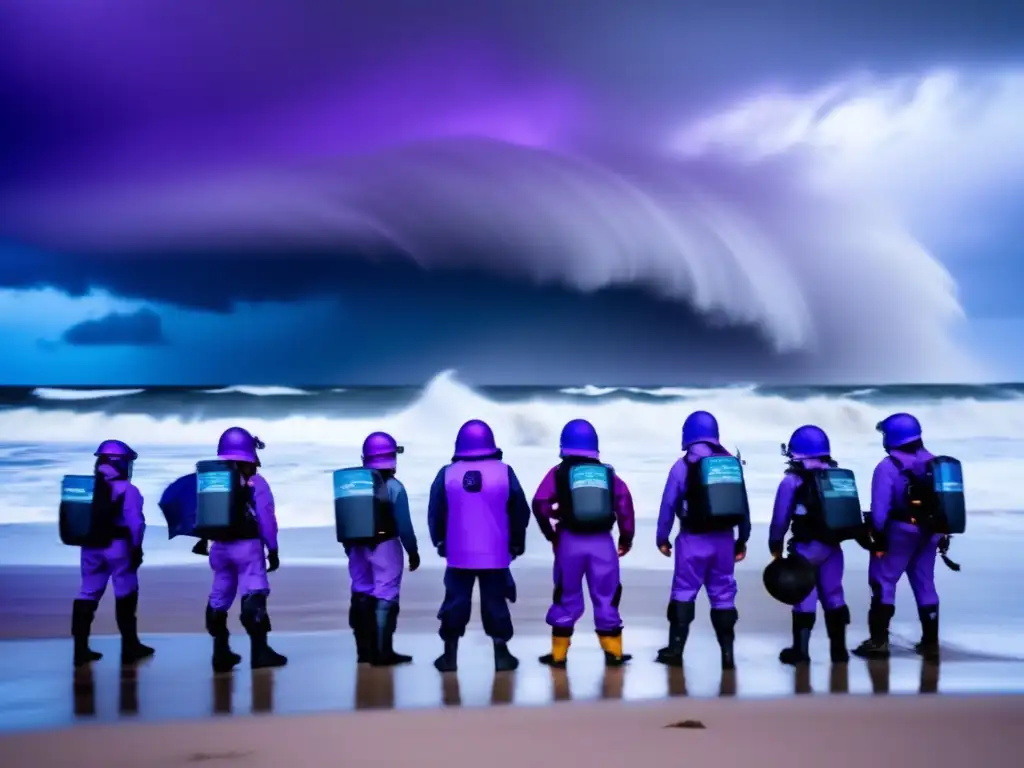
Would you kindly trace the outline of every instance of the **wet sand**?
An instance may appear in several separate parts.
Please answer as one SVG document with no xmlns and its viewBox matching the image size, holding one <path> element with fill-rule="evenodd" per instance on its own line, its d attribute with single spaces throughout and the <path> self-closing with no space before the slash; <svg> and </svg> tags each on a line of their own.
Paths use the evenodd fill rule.
<svg viewBox="0 0 1024 768">
<path fill-rule="evenodd" d="M 603 765 L 620 764 L 623 756 L 662 759 L 679 748 L 695 760 L 757 759 L 760 764 L 792 766 L 791 744 L 797 729 L 810 727 L 821 746 L 836 744 L 828 764 L 912 765 L 897 748 L 877 751 L 887 737 L 907 747 L 906 733 L 915 733 L 913 757 L 949 764 L 962 752 L 976 765 L 1018 765 L 1024 697 L 1005 695 L 990 699 L 965 696 L 979 693 L 1024 694 L 1024 601 L 1015 600 L 1004 585 L 1024 574 L 1015 557 L 1016 543 L 1003 538 L 959 547 L 964 572 L 938 571 L 943 616 L 942 665 L 922 662 L 910 649 L 920 630 L 908 587 L 901 585 L 893 629 L 895 656 L 887 663 L 830 665 L 821 619 L 812 639 L 813 664 L 797 670 L 779 665 L 777 654 L 789 641 L 789 610 L 767 597 L 760 580 L 765 558 L 753 555 L 739 567 L 737 672 L 722 674 L 703 596 L 687 650 L 685 670 L 668 670 L 652 661 L 667 632 L 664 617 L 671 569 L 623 569 L 625 646 L 636 658 L 624 669 L 606 670 L 587 612 L 578 627 L 567 671 L 552 671 L 535 660 L 549 648 L 549 628 L 542 622 L 551 594 L 550 569 L 519 563 L 513 566 L 519 589 L 512 648 L 523 664 L 516 673 L 494 674 L 489 642 L 480 629 L 478 610 L 462 647 L 459 674 L 440 676 L 430 663 L 440 651 L 436 614 L 442 595 L 441 570 L 427 566 L 405 578 L 396 647 L 415 656 L 415 664 L 387 671 L 357 666 L 347 622 L 349 582 L 343 565 L 286 565 L 272 576 L 272 643 L 292 660 L 282 670 L 251 672 L 243 663 L 234 674 L 214 676 L 209 669 L 210 640 L 203 632 L 203 610 L 211 576 L 204 565 L 143 567 L 139 630 L 158 655 L 136 667 L 120 668 L 111 596 L 105 598 L 94 626 L 94 647 L 106 655 L 89 670 L 72 672 L 69 609 L 78 585 L 77 568 L 0 566 L 0 733 L 0 765 L 163 765 L 223 759 L 257 767 L 285 760 L 304 765 L 338 764 L 339 756 L 360 765 L 392 765 L 432 748 L 431 758 L 453 765 L 488 754 L 488 762 L 564 757 Z M 854 547 L 848 550 L 847 598 L 855 620 L 848 633 L 851 646 L 864 638 L 867 604 L 866 561 Z M 234 646 L 247 658 L 248 645 L 234 609 L 231 620 Z M 707 730 L 665 730 L 666 723 L 691 718 L 705 722 Z M 93 764 L 80 756 L 94 740 L 111 742 Z M 386 755 L 373 755 L 373 739 L 390 739 Z M 501 713 L 469 712 L 453 717 L 452 709 L 480 710 L 502 705 Z M 448 733 L 472 734 L 472 742 L 450 743 Z M 884 694 L 959 694 L 921 699 Z M 493 760 L 494 744 L 515 744 L 520 753 L 501 747 Z M 577 704 L 537 710 L 538 706 L 571 701 Z M 114 739 L 102 724 L 120 723 Z M 311 715 L 354 710 L 358 716 Z M 251 718 L 272 713 L 307 717 Z M 392 714 L 364 710 L 413 710 Z M 717 697 L 749 701 L 712 702 Z M 300 753 L 285 755 L 285 743 Z M 613 723 L 626 722 L 620 736 Z"/>
</svg>

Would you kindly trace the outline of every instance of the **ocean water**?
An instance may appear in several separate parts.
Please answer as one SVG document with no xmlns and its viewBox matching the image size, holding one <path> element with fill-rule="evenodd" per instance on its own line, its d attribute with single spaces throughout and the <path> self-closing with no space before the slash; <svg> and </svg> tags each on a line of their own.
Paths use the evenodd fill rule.
<svg viewBox="0 0 1024 768">
<path fill-rule="evenodd" d="M 930 449 L 962 459 L 974 524 L 1002 530 L 1024 530 L 1024 492 L 1019 478 L 1024 456 L 1024 385 L 843 387 L 618 388 L 585 386 L 551 389 L 508 387 L 471 389 L 445 371 L 423 388 L 297 389 L 281 387 L 169 388 L 102 390 L 0 388 L 0 523 L 55 523 L 62 474 L 91 472 L 94 447 L 105 438 L 125 439 L 140 453 L 133 478 L 147 500 L 147 518 L 151 525 L 164 525 L 156 504 L 163 489 L 176 478 L 191 471 L 197 460 L 211 457 L 221 430 L 238 423 L 261 437 L 268 446 L 260 455 L 276 499 L 279 522 L 283 528 L 333 525 L 331 470 L 357 463 L 364 435 L 379 428 L 393 433 L 406 448 L 398 470 L 409 491 L 415 522 L 424 536 L 428 488 L 438 469 L 450 459 L 456 430 L 466 419 L 483 418 L 493 426 L 500 447 L 530 494 L 557 459 L 558 435 L 565 421 L 579 416 L 593 421 L 601 436 L 602 455 L 631 487 L 639 519 L 654 520 L 667 472 L 680 453 L 680 427 L 688 412 L 705 408 L 719 416 L 724 444 L 743 453 L 754 522 L 767 522 L 784 465 L 779 448 L 797 426 L 814 422 L 829 432 L 836 460 L 856 473 L 863 506 L 868 504 L 872 468 L 883 455 L 875 423 L 893 411 L 910 410 L 922 420 Z"/>
</svg>

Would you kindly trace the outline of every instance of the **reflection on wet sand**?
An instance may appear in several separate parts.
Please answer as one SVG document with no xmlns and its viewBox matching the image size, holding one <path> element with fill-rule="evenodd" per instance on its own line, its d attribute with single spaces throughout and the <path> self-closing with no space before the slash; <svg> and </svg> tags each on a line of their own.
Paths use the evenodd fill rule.
<svg viewBox="0 0 1024 768">
<path fill-rule="evenodd" d="M 684 697 L 688 695 L 684 670 L 682 667 L 678 667 L 666 666 L 667 680 L 667 689 L 669 697 Z"/>
<path fill-rule="evenodd" d="M 212 675 L 207 666 L 191 663 L 205 638 L 181 635 L 164 643 L 160 663 L 123 668 L 105 661 L 76 670 L 69 669 L 67 645 L 59 642 L 5 643 L 0 658 L 0 690 L 17 692 L 0 705 L 0 731 L 63 725 L 79 720 L 158 719 L 251 714 L 454 706 L 531 705 L 599 699 L 636 701 L 670 697 L 746 696 L 869 693 L 885 695 L 891 692 L 933 694 L 940 692 L 939 666 L 916 657 L 832 665 L 814 663 L 795 669 L 772 663 L 742 663 L 738 670 L 725 672 L 700 662 L 699 655 L 686 669 L 661 666 L 641 658 L 624 667 L 606 667 L 600 653 L 581 648 L 566 670 L 525 664 L 513 673 L 494 674 L 486 648 L 475 657 L 472 645 L 467 651 L 467 662 L 457 674 L 440 675 L 424 665 L 382 668 L 354 664 L 351 658 L 332 656 L 338 637 L 327 632 L 291 637 L 294 664 L 280 670 L 236 669 L 233 673 Z M 1024 664 L 972 658 L 963 662 L 943 662 L 942 690 L 959 691 L 1013 692 L 1024 689 Z"/>
<path fill-rule="evenodd" d="M 358 710 L 381 709 L 390 709 L 395 707 L 394 669 L 390 667 L 375 667 L 365 664 L 357 665 L 354 696 L 354 708 Z"/>
<path fill-rule="evenodd" d="M 123 716 L 134 716 L 139 714 L 138 687 L 138 671 L 135 665 L 122 665 L 120 672 L 119 699 L 119 713 Z"/>
<path fill-rule="evenodd" d="M 492 682 L 490 703 L 493 705 L 505 705 L 512 704 L 515 687 L 516 672 L 506 672 L 496 673 Z"/>
<path fill-rule="evenodd" d="M 562 702 L 571 701 L 572 697 L 570 681 L 567 670 L 552 667 L 550 670 L 553 702 Z"/>
<path fill-rule="evenodd" d="M 274 695 L 275 675 L 276 669 L 251 670 L 251 683 L 252 697 L 251 712 L 257 714 L 272 713 L 274 709 Z"/>
<path fill-rule="evenodd" d="M 85 666 L 74 670 L 73 677 L 73 710 L 75 715 L 80 718 L 93 717 L 96 713 L 94 676 L 91 666 Z"/>
<path fill-rule="evenodd" d="M 212 709 L 213 714 L 218 715 L 232 715 L 233 707 L 234 681 L 234 674 L 226 673 L 212 675 L 212 698 L 213 702 Z"/>
</svg>

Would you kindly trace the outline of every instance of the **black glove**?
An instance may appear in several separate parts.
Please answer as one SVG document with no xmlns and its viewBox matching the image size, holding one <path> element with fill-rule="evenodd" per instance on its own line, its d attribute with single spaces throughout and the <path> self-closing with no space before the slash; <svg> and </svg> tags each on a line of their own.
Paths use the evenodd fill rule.
<svg viewBox="0 0 1024 768">
<path fill-rule="evenodd" d="M 421 559 L 418 551 L 414 551 L 408 554 L 409 567 L 409 571 L 412 572 L 416 571 L 420 567 Z"/>
<path fill-rule="evenodd" d="M 131 555 L 131 570 L 136 571 L 138 570 L 143 562 L 143 548 L 140 546 L 133 549 Z"/>
<path fill-rule="evenodd" d="M 524 554 L 525 550 L 525 545 L 521 544 L 510 545 L 510 553 L 513 559 L 514 559 Z"/>
<path fill-rule="evenodd" d="M 871 545 L 871 551 L 876 554 L 886 553 L 888 546 L 887 538 L 884 532 L 876 531 L 872 530 L 870 533 Z"/>
<path fill-rule="evenodd" d="M 855 537 L 855 540 L 860 547 L 866 551 L 871 552 L 873 551 L 873 545 L 871 536 L 869 530 L 865 527 L 860 530 Z"/>
<path fill-rule="evenodd" d="M 633 540 L 624 537 L 620 537 L 617 546 L 620 557 L 626 555 L 631 549 L 633 545 Z"/>
<path fill-rule="evenodd" d="M 199 539 L 192 549 L 192 553 L 202 556 L 209 556 L 209 544 L 207 539 Z"/>
<path fill-rule="evenodd" d="M 944 535 L 939 538 L 938 543 L 938 552 L 942 555 L 947 554 L 950 546 L 951 540 L 949 535 Z"/>
<path fill-rule="evenodd" d="M 436 545 L 436 549 L 438 554 L 441 558 L 446 558 L 446 546 L 445 542 L 441 542 Z"/>
<path fill-rule="evenodd" d="M 274 572 L 280 567 L 280 563 L 278 550 L 269 550 L 267 555 L 268 559 L 268 565 L 267 572 Z"/>
<path fill-rule="evenodd" d="M 734 544 L 734 557 L 736 558 L 745 557 L 747 549 L 746 542 L 740 540 L 736 540 Z"/>
<path fill-rule="evenodd" d="M 773 558 L 778 558 L 782 557 L 784 546 L 784 541 L 769 541 L 769 549 L 770 553 Z"/>
</svg>

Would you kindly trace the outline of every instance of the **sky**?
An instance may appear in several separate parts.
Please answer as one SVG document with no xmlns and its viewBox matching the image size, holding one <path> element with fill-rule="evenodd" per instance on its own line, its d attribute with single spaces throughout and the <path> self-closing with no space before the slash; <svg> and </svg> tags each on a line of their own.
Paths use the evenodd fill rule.
<svg viewBox="0 0 1024 768">
<path fill-rule="evenodd" d="M 1024 380 L 1024 265 L 1018 245 L 1024 236 L 1024 6 L 1002 2 L 866 2 L 844 5 L 797 0 L 739 2 L 472 0 L 267 0 L 255 6 L 242 0 L 137 0 L 133 4 L 35 1 L 0 8 L 0 385 L 409 384 L 453 368 L 469 383 L 654 385 L 740 381 L 846 383 Z"/>
</svg>

